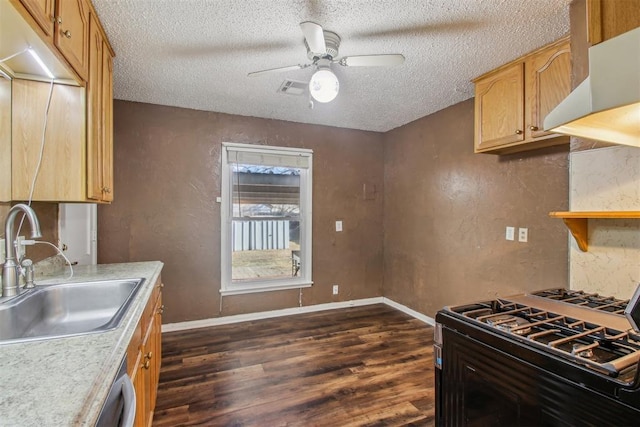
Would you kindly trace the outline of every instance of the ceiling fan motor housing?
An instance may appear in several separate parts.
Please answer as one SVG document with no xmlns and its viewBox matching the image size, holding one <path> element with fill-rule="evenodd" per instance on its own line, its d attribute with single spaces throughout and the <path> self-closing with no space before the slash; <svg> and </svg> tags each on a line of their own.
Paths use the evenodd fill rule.
<svg viewBox="0 0 640 427">
<path fill-rule="evenodd" d="M 314 53 L 310 51 L 306 38 L 304 42 L 307 50 L 307 55 L 310 60 L 313 60 L 317 58 L 326 58 L 333 59 L 338 56 L 341 39 L 336 33 L 330 31 L 324 30 L 323 33 L 325 41 L 326 49 L 326 54 L 321 56 L 314 55 Z"/>
</svg>

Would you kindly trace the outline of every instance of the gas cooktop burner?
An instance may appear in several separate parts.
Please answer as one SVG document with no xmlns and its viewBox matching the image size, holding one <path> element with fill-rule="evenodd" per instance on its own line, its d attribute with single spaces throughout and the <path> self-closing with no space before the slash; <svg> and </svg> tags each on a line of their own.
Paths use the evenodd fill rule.
<svg viewBox="0 0 640 427">
<path fill-rule="evenodd" d="M 497 328 L 501 330 L 519 335 L 525 335 L 531 332 L 531 328 L 526 326 L 530 324 L 530 322 L 523 318 L 510 315 L 501 314 L 501 315 L 492 316 L 485 319 L 486 323 Z"/>
<path fill-rule="evenodd" d="M 588 346 L 586 346 L 579 344 L 573 344 L 571 354 L 581 357 L 589 359 L 593 359 L 594 355 L 592 348 Z"/>
</svg>

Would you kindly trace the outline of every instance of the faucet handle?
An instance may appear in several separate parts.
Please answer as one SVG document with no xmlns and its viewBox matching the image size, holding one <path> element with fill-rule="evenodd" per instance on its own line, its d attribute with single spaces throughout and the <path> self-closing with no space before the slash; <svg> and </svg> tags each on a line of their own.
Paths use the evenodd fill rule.
<svg viewBox="0 0 640 427">
<path fill-rule="evenodd" d="M 21 264 L 22 275 L 23 274 L 25 278 L 25 288 L 29 289 L 35 287 L 34 278 L 35 273 L 33 264 L 32 260 L 28 259 L 24 259 Z"/>
</svg>

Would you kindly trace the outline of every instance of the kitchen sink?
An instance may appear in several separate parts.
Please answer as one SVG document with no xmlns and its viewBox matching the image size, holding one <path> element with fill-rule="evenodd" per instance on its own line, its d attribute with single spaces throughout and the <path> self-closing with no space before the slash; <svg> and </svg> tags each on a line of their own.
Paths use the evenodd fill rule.
<svg viewBox="0 0 640 427">
<path fill-rule="evenodd" d="M 123 279 L 119 280 L 96 281 L 39 286 L 23 294 L 0 305 L 0 344 L 57 338 L 78 335 L 108 331 L 117 328 L 145 279 Z"/>
</svg>

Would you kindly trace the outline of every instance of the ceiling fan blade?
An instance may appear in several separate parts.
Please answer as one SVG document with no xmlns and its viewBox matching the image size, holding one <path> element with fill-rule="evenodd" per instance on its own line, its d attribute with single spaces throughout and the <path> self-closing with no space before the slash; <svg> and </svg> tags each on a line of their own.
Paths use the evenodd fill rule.
<svg viewBox="0 0 640 427">
<path fill-rule="evenodd" d="M 377 55 L 369 55 L 351 56 L 342 58 L 338 61 L 340 65 L 345 66 L 390 66 L 399 65 L 403 63 L 405 59 L 402 54 L 381 54 Z"/>
<path fill-rule="evenodd" d="M 276 73 L 301 69 L 303 69 L 308 67 L 312 64 L 305 64 L 303 65 L 300 64 L 296 65 L 281 67 L 270 69 L 262 70 L 248 73 L 247 76 L 251 77 L 272 73 Z"/>
<path fill-rule="evenodd" d="M 300 26 L 310 51 L 315 54 L 321 55 L 325 55 L 327 51 L 324 35 L 323 28 L 318 24 L 310 21 L 307 21 L 300 23 Z"/>
</svg>

